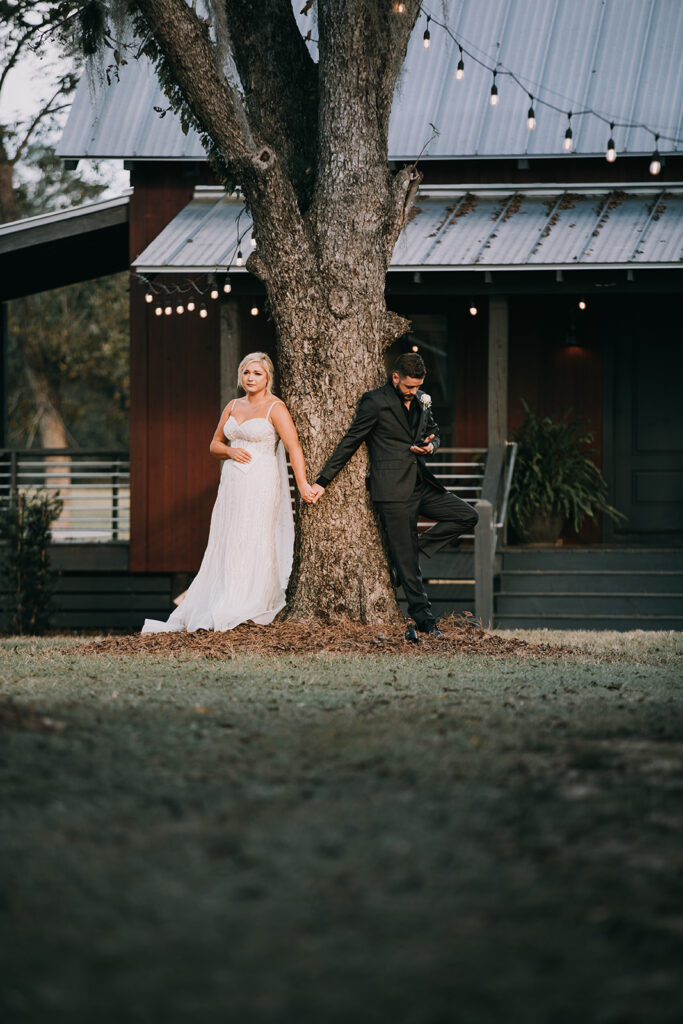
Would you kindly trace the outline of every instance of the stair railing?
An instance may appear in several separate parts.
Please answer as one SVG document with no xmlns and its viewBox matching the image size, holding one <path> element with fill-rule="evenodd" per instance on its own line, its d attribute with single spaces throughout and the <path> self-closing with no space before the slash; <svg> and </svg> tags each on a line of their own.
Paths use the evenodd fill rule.
<svg viewBox="0 0 683 1024">
<path fill-rule="evenodd" d="M 506 442 L 505 445 L 493 447 L 488 451 L 480 497 L 476 504 L 479 517 L 474 536 L 475 544 L 474 568 L 475 582 L 475 615 L 485 629 L 491 628 L 493 621 L 493 587 L 495 567 L 495 556 L 499 534 L 505 537 L 507 526 L 507 513 L 510 490 L 517 452 L 517 442 Z"/>
</svg>

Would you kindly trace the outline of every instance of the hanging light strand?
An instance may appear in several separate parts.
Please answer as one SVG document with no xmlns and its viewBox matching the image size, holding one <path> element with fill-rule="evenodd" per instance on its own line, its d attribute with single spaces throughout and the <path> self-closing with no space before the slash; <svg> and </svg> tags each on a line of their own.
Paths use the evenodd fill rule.
<svg viewBox="0 0 683 1024">
<path fill-rule="evenodd" d="M 420 4 L 418 15 L 423 14 L 427 19 L 428 28 L 425 35 L 429 40 L 428 30 L 431 23 L 442 29 L 459 48 L 460 58 L 457 65 L 456 79 L 461 80 L 464 77 L 464 55 L 478 65 L 493 74 L 493 80 L 489 101 L 492 106 L 498 105 L 498 90 L 495 76 L 505 76 L 509 78 L 531 98 L 529 86 L 535 87 L 531 109 L 534 110 L 533 120 L 536 121 L 534 107 L 542 106 L 557 113 L 565 113 L 566 109 L 547 99 L 539 98 L 539 91 L 548 91 L 539 83 L 524 83 L 518 73 L 505 67 L 498 61 L 495 66 L 477 56 L 470 47 L 463 45 L 463 40 L 454 34 L 450 26 L 431 13 L 424 4 Z M 661 131 L 657 132 L 650 126 L 642 122 L 629 122 L 604 115 L 592 108 L 575 109 L 570 117 L 568 128 L 569 135 L 565 134 L 564 151 L 571 151 L 573 149 L 571 117 L 593 117 L 610 127 L 610 146 L 609 141 L 606 155 L 608 162 L 616 161 L 616 149 L 613 137 L 614 128 L 642 129 L 655 136 L 657 142 L 662 140 L 678 145 L 683 145 L 683 138 L 675 134 L 667 134 Z M 661 170 L 661 160 L 657 147 L 651 159 L 651 165 L 656 166 L 659 163 L 659 170 L 651 170 L 650 173 L 658 174 Z M 532 120 L 530 112 L 527 115 L 527 126 L 531 129 L 530 122 Z M 425 42 L 425 48 L 429 48 L 429 41 Z M 569 139 L 570 145 L 566 144 Z"/>
</svg>

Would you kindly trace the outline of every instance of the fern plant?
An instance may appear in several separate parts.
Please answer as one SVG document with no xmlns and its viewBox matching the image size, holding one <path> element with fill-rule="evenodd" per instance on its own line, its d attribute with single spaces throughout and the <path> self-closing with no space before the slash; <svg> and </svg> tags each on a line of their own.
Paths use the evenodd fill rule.
<svg viewBox="0 0 683 1024">
<path fill-rule="evenodd" d="M 536 517 L 552 518 L 560 515 L 578 532 L 586 516 L 594 519 L 599 511 L 616 521 L 626 518 L 607 501 L 607 483 L 592 458 L 597 450 L 591 447 L 594 435 L 579 420 L 571 420 L 568 413 L 557 421 L 536 416 L 522 399 L 526 415 L 521 427 L 511 435 L 518 446 L 517 455 L 509 499 L 510 521 L 517 534 L 524 535 L 532 519 Z"/>
<path fill-rule="evenodd" d="M 0 561 L 6 582 L 11 630 L 18 634 L 39 634 L 48 627 L 52 609 L 52 591 L 55 574 L 49 563 L 49 548 L 52 524 L 62 510 L 62 501 L 41 489 L 17 492 L 0 511 Z"/>
</svg>

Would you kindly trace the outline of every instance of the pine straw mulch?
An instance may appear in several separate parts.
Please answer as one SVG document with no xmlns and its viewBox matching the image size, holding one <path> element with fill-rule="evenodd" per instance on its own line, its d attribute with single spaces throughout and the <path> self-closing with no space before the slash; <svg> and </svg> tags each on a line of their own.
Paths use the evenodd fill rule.
<svg viewBox="0 0 683 1024">
<path fill-rule="evenodd" d="M 180 655 L 197 658 L 220 659 L 246 654 L 271 655 L 288 655 L 329 653 L 350 655 L 383 654 L 416 657 L 455 654 L 482 655 L 497 657 L 554 658 L 576 656 L 577 650 L 565 646 L 528 642 L 518 638 L 502 637 L 479 627 L 465 617 L 451 616 L 441 620 L 439 625 L 445 636 L 441 639 L 432 639 L 422 635 L 419 644 L 406 643 L 404 636 L 406 625 L 367 626 L 351 622 L 326 625 L 311 623 L 281 621 L 265 626 L 244 624 L 225 632 L 200 631 L 114 636 L 88 643 L 75 649 L 79 654 L 136 655 L 147 656 Z"/>
</svg>

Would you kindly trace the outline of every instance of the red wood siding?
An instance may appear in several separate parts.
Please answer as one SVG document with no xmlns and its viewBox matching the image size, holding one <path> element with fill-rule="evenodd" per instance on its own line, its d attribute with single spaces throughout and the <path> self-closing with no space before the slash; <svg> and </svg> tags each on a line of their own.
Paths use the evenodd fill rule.
<svg viewBox="0 0 683 1024">
<path fill-rule="evenodd" d="M 198 569 L 206 542 L 211 509 L 215 497 L 219 466 L 207 450 L 220 412 L 219 377 L 219 321 L 217 308 L 209 308 L 209 318 L 200 321 L 198 314 L 157 318 L 144 300 L 143 290 L 133 274 L 131 286 L 131 521 L 130 570 L 139 572 L 194 571 Z M 133 178 L 134 192 L 131 198 L 131 259 L 135 258 L 191 198 L 197 179 L 181 177 L 177 169 L 154 165 L 139 169 Z"/>
</svg>

